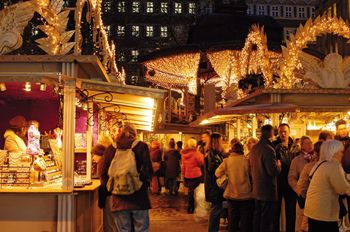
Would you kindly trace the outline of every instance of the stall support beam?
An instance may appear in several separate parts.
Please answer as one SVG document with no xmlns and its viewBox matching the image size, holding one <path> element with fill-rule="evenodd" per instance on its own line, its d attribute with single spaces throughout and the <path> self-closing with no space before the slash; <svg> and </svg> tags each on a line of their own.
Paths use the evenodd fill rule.
<svg viewBox="0 0 350 232">
<path fill-rule="evenodd" d="M 75 202 L 73 193 L 69 195 L 58 195 L 58 205 L 57 226 L 57 232 L 74 232 L 75 230 L 75 209 L 74 202 Z"/>
<path fill-rule="evenodd" d="M 91 153 L 93 142 L 93 124 L 94 126 L 93 115 L 94 110 L 93 107 L 93 102 L 88 102 L 88 109 L 87 113 L 88 121 L 87 126 L 88 124 L 87 131 L 87 147 L 86 162 L 87 160 L 86 167 L 86 180 L 90 182 L 91 180 L 91 173 L 92 161 L 92 157 Z"/>
</svg>

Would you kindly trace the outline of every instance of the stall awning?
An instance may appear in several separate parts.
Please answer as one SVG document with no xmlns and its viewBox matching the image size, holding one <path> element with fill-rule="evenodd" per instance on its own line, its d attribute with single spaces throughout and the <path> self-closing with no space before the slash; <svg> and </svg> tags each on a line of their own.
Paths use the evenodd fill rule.
<svg viewBox="0 0 350 232">
<path fill-rule="evenodd" d="M 223 123 L 241 115 L 252 114 L 266 114 L 273 113 L 296 112 L 346 112 L 350 110 L 350 89 L 261 89 L 243 98 L 227 103 L 225 107 L 221 109 L 216 109 L 205 114 L 195 121 L 190 124 L 190 126 L 202 126 Z"/>
<path fill-rule="evenodd" d="M 291 104 L 281 104 L 275 103 L 277 104 L 261 104 L 244 106 L 228 107 L 223 108 L 214 110 L 205 114 L 195 121 L 190 124 L 190 126 L 205 126 L 213 124 L 219 124 L 224 122 L 229 121 L 238 116 L 246 114 L 266 114 L 270 113 L 291 112 L 295 112 L 298 110 L 298 106 Z"/>
<path fill-rule="evenodd" d="M 114 83 L 109 83 L 87 80 L 78 80 L 78 87 L 82 90 L 87 90 L 88 96 L 93 99 L 93 102 L 98 103 L 100 107 L 109 112 L 117 112 L 125 115 L 126 121 L 133 124 L 138 130 L 149 131 L 153 131 L 156 125 L 158 116 L 161 110 L 162 104 L 164 98 L 165 90 L 146 88 L 137 86 L 121 85 Z"/>
</svg>

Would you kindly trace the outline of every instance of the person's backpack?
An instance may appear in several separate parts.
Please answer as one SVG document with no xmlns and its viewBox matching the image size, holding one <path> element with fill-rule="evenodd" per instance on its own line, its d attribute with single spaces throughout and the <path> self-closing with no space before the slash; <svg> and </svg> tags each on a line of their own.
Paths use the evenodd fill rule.
<svg viewBox="0 0 350 232">
<path fill-rule="evenodd" d="M 132 144 L 131 149 L 117 149 L 114 157 L 110 165 L 108 172 L 109 178 L 107 183 L 107 187 L 108 191 L 115 195 L 130 195 L 139 190 L 143 183 L 139 178 L 139 174 L 137 170 L 135 154 L 132 150 L 138 143 L 139 141 L 135 140 Z"/>
</svg>

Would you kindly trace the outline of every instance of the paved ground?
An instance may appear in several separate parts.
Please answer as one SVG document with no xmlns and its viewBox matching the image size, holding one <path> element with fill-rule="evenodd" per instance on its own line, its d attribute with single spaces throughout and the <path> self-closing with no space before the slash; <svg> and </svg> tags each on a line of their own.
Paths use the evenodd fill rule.
<svg viewBox="0 0 350 232">
<path fill-rule="evenodd" d="M 186 209 L 187 206 L 186 201 L 186 197 L 184 193 L 180 193 L 179 196 L 172 196 L 165 193 L 160 194 L 162 195 L 151 194 L 152 206 L 153 208 L 150 212 L 150 222 L 151 220 L 150 232 L 157 232 L 161 231 L 174 232 L 187 232 L 185 231 L 194 232 L 203 232 L 207 231 L 207 224 L 206 220 L 197 221 L 193 214 L 187 214 Z"/>
</svg>

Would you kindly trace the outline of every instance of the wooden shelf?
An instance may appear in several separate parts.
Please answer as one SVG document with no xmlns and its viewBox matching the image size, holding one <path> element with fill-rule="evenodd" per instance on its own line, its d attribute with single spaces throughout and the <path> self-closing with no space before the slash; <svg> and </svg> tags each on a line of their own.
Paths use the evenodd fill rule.
<svg viewBox="0 0 350 232">
<path fill-rule="evenodd" d="M 75 153 L 86 153 L 87 151 L 87 149 L 85 148 L 75 148 Z"/>
</svg>

